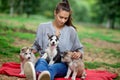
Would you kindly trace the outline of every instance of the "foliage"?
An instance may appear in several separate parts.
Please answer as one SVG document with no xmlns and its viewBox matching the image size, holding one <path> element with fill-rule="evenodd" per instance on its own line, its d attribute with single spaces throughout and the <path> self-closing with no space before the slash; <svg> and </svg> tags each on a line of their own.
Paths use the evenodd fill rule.
<svg viewBox="0 0 120 80">
<path fill-rule="evenodd" d="M 113 28 L 117 26 L 118 27 L 120 27 L 120 23 L 119 25 L 120 19 L 120 5 L 119 7 L 120 0 L 109 0 L 111 1 L 107 0 L 69 0 L 69 2 L 71 6 L 73 16 L 73 20 L 77 21 L 78 22 L 88 22 L 100 24 L 104 24 L 104 26 L 107 26 Z M 32 14 L 39 14 L 45 16 L 49 18 L 53 18 L 54 14 L 53 15 L 54 11 L 54 10 L 57 4 L 63 0 L 54 0 L 50 1 L 46 0 L 29 0 L 31 1 L 23 0 L 0 0 L 0 12 L 5 13 L 10 13 L 11 17 L 13 14 L 17 14 L 19 15 L 23 14 L 27 14 L 27 18 L 28 17 Z"/>
<path fill-rule="evenodd" d="M 111 1 L 107 0 L 98 0 L 95 6 L 96 6 L 98 7 L 94 8 L 95 12 L 97 12 L 98 15 L 97 15 L 96 19 L 100 20 L 98 21 L 101 22 L 101 23 L 105 21 L 108 22 L 107 25 L 107 27 L 109 27 L 113 29 L 115 28 L 115 22 L 118 22 L 115 20 L 119 19 L 120 21 L 120 5 L 119 7 L 120 0 L 109 0 Z"/>
</svg>

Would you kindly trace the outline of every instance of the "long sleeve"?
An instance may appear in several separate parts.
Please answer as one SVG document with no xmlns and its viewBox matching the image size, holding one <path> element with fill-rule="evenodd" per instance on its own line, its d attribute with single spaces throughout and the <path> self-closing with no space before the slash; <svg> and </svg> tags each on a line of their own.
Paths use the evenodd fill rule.
<svg viewBox="0 0 120 80">
<path fill-rule="evenodd" d="M 39 25 L 38 30 L 37 28 L 36 38 L 33 44 L 32 48 L 38 51 L 42 49 L 42 42 L 43 38 L 42 40 L 43 36 L 43 32 L 42 25 Z"/>
<path fill-rule="evenodd" d="M 80 41 L 78 37 L 78 35 L 76 31 L 74 30 L 72 30 L 70 34 L 71 34 L 71 40 L 73 44 L 71 51 L 72 49 L 72 51 L 77 50 L 81 52 L 83 54 L 84 53 L 83 48 L 83 46 Z"/>
</svg>

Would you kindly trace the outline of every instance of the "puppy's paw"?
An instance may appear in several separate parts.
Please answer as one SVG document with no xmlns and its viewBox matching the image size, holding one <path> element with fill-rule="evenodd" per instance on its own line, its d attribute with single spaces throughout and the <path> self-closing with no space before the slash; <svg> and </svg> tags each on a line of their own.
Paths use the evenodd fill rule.
<svg viewBox="0 0 120 80">
<path fill-rule="evenodd" d="M 84 71 L 81 77 L 82 80 L 84 80 L 85 79 L 87 75 L 85 71 Z"/>
<path fill-rule="evenodd" d="M 70 77 L 66 76 L 63 78 L 67 79 Z"/>
<path fill-rule="evenodd" d="M 71 80 L 76 80 L 76 77 L 72 77 Z"/>
</svg>

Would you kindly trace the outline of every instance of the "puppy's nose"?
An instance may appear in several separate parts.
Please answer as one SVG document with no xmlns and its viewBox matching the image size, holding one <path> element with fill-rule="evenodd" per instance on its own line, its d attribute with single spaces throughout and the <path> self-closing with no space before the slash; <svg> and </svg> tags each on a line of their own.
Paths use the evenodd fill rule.
<svg viewBox="0 0 120 80">
<path fill-rule="evenodd" d="M 54 45 L 55 43 L 56 42 L 51 43 Z"/>
<path fill-rule="evenodd" d="M 30 59 L 30 57 L 27 58 Z"/>
</svg>

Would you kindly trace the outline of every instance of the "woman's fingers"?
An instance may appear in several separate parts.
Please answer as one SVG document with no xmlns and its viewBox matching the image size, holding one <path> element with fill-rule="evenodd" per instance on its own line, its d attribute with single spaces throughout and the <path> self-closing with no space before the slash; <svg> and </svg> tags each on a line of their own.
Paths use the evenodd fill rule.
<svg viewBox="0 0 120 80">
<path fill-rule="evenodd" d="M 72 58 L 75 59 L 76 59 L 80 58 L 81 54 L 80 52 L 73 52 Z"/>
</svg>

